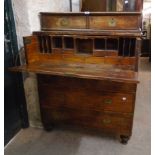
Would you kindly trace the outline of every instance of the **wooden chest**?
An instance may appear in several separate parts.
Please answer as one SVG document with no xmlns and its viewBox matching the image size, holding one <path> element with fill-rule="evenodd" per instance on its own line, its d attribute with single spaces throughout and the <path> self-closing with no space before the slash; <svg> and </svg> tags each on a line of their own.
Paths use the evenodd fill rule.
<svg viewBox="0 0 155 155">
<path fill-rule="evenodd" d="M 24 37 L 25 51 L 26 55 L 27 65 L 11 68 L 12 71 L 33 72 L 37 74 L 41 114 L 44 127 L 47 130 L 51 130 L 56 125 L 68 125 L 91 129 L 108 133 L 114 134 L 120 137 L 122 143 L 126 143 L 132 134 L 132 129 L 135 103 L 136 91 L 138 80 L 137 76 L 138 70 L 138 54 L 140 51 L 140 39 L 141 33 L 140 29 L 141 21 L 141 13 L 56 13 L 41 13 L 41 31 L 33 32 L 33 35 L 28 37 Z"/>
</svg>

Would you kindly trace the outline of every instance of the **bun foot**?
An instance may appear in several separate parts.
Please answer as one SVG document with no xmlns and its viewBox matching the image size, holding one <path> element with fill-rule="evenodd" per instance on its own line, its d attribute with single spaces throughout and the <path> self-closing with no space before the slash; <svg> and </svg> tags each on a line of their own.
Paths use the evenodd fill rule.
<svg viewBox="0 0 155 155">
<path fill-rule="evenodd" d="M 44 125 L 44 130 L 48 132 L 52 131 L 53 130 L 53 126 L 51 125 Z"/>
<path fill-rule="evenodd" d="M 125 145 L 128 143 L 129 137 L 130 136 L 126 136 L 122 135 L 120 137 L 120 142 Z"/>
</svg>

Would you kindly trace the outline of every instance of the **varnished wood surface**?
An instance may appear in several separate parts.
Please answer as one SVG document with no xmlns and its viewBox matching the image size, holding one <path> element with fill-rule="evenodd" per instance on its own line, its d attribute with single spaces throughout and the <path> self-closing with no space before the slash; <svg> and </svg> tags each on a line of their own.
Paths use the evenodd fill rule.
<svg viewBox="0 0 155 155">
<path fill-rule="evenodd" d="M 66 107 L 66 108 L 70 108 L 82 110 L 95 110 L 100 112 L 101 113 L 104 111 L 118 112 L 123 113 L 133 113 L 135 96 L 136 86 L 135 84 L 128 84 L 113 82 L 113 83 L 105 80 L 103 81 L 98 81 L 83 79 L 69 78 L 52 76 L 38 75 L 38 81 L 40 97 L 40 102 L 42 107 L 48 108 L 52 107 L 54 109 Z"/>
<path fill-rule="evenodd" d="M 87 12 L 87 13 L 46 13 L 40 13 L 41 19 L 41 30 L 51 29 L 63 29 L 67 28 L 72 29 L 87 29 L 114 30 L 118 30 L 116 29 L 122 30 L 120 29 L 127 30 L 139 30 L 140 27 L 141 29 L 141 21 L 140 23 L 141 18 L 141 14 L 139 13 L 113 13 L 115 12 L 109 13 L 91 13 Z"/>
<path fill-rule="evenodd" d="M 42 116 L 44 119 L 44 123 L 45 125 L 50 123 L 51 124 L 66 124 L 74 126 L 89 127 L 89 128 L 111 130 L 115 133 L 120 133 L 124 131 L 127 131 L 129 135 L 131 134 L 131 130 L 132 126 L 131 127 L 132 121 L 132 116 L 128 115 L 122 115 L 107 113 L 102 113 L 102 115 L 94 111 L 86 111 L 70 109 L 69 108 L 65 109 L 58 109 L 46 108 L 42 108 Z"/>
<path fill-rule="evenodd" d="M 25 72 L 32 72 L 37 74 L 39 98 L 42 120 L 45 129 L 50 129 L 55 124 L 65 124 L 75 126 L 79 126 L 84 128 L 99 129 L 103 131 L 110 131 L 120 136 L 118 137 L 127 137 L 128 140 L 132 133 L 134 109 L 137 85 L 139 83 L 138 78 L 138 59 L 140 50 L 141 24 L 141 13 L 125 12 L 99 13 L 88 12 L 82 13 L 45 13 L 41 13 L 41 29 L 44 31 L 34 31 L 32 36 L 24 37 L 24 42 L 26 59 L 27 65 L 10 68 L 10 71 Z"/>
<path fill-rule="evenodd" d="M 102 30 L 86 29 L 67 29 L 67 28 L 62 30 L 62 29 L 57 28 L 57 29 L 44 28 L 43 31 L 34 31 L 33 34 L 36 35 L 53 35 L 51 34 L 60 35 L 84 35 L 82 36 L 87 35 L 93 35 L 104 36 L 102 35 L 109 36 L 124 36 L 133 37 L 133 36 L 137 37 L 141 37 L 142 35 L 141 31 L 139 30 Z"/>
<path fill-rule="evenodd" d="M 65 36 L 60 36 L 58 37 L 62 40 L 62 44 L 60 48 L 55 48 L 53 41 L 54 34 L 53 36 L 45 36 L 45 33 L 42 37 L 42 43 L 40 43 L 38 36 L 32 35 L 34 36 L 24 37 L 25 49 L 26 58 L 27 62 L 28 65 L 33 64 L 36 62 L 43 63 L 61 63 L 70 63 L 68 64 L 75 63 L 91 64 L 95 64 L 114 65 L 114 68 L 122 68 L 127 70 L 138 71 L 136 70 L 138 63 L 137 59 L 138 55 L 138 50 L 135 51 L 135 48 L 131 48 L 134 50 L 130 50 L 129 54 L 125 56 L 124 53 L 125 53 L 124 49 L 122 52 L 117 46 L 117 50 L 108 50 L 104 48 L 99 50 L 95 49 L 95 41 L 94 37 L 90 36 L 76 36 L 76 40 L 73 36 L 63 35 Z M 74 46 L 72 46 L 72 49 L 66 49 L 64 39 L 66 37 L 72 37 Z M 84 46 L 82 44 L 78 45 L 78 41 L 77 43 L 78 38 L 84 39 L 85 40 L 80 43 L 85 42 Z M 100 38 L 107 40 L 109 36 L 104 38 L 101 38 L 104 36 L 95 36 L 96 38 Z M 83 50 L 89 53 L 87 54 L 81 53 L 82 49 Z M 92 42 L 87 44 L 86 40 L 92 40 L 90 41 Z M 116 37 L 112 38 L 115 39 L 119 39 Z M 120 46 L 124 45 L 120 43 L 119 46 Z M 133 39 L 135 40 L 135 38 L 130 37 Z M 80 45 L 83 46 L 83 47 L 80 47 Z M 42 47 L 39 46 L 42 45 Z M 136 49 L 138 49 L 137 46 Z"/>
<path fill-rule="evenodd" d="M 130 15 L 140 15 L 143 13 L 139 12 L 89 12 L 90 15 L 125 15 L 123 16 Z M 87 13 L 83 12 L 40 12 L 41 15 L 69 15 L 67 16 L 74 15 L 84 15 Z"/>
<path fill-rule="evenodd" d="M 78 64 L 48 64 L 44 63 L 42 64 L 36 64 L 11 68 L 11 69 L 9 70 L 14 71 L 33 72 L 36 73 L 54 75 L 65 76 L 72 77 L 76 77 L 90 79 L 96 79 L 105 80 L 118 81 L 132 83 L 138 83 L 137 74 L 136 72 L 132 71 L 121 70 L 121 69 L 111 67 L 107 66 L 101 66 L 93 64 L 82 65 Z"/>
</svg>

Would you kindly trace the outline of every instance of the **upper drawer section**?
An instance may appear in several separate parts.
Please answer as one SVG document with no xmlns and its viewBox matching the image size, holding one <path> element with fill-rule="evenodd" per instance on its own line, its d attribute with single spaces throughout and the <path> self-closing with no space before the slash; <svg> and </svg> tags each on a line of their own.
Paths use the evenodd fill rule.
<svg viewBox="0 0 155 155">
<path fill-rule="evenodd" d="M 86 17 L 81 15 L 64 14 L 60 13 L 62 14 L 45 13 L 41 13 L 41 28 L 42 30 L 59 29 L 85 29 L 86 27 Z"/>
<path fill-rule="evenodd" d="M 137 29 L 140 27 L 139 24 L 139 20 L 138 16 L 128 15 L 121 15 L 115 16 L 117 15 L 109 16 L 111 15 L 107 16 L 101 16 L 93 15 L 95 16 L 90 16 L 90 29 L 103 29 L 110 30 L 108 29 L 123 30 L 128 29 L 132 30 Z"/>
<path fill-rule="evenodd" d="M 41 13 L 41 30 L 56 30 L 75 29 L 82 29 L 87 30 L 85 29 L 102 30 L 138 30 L 141 26 L 141 13 L 125 12 L 115 12 L 107 13 L 109 12 L 104 13 L 82 12 L 80 13 Z"/>
</svg>

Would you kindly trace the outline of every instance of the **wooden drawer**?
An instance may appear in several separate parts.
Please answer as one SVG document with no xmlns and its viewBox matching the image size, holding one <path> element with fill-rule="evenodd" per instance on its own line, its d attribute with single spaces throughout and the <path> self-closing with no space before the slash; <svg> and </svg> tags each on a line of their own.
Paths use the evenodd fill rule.
<svg viewBox="0 0 155 155">
<path fill-rule="evenodd" d="M 76 91 L 72 92 L 65 92 L 65 101 L 64 105 L 68 106 L 67 107 L 83 109 L 92 109 L 103 112 L 104 111 L 122 112 L 127 113 L 133 112 L 134 98 L 135 97 L 131 94 L 125 94 L 111 93 L 99 92 L 93 91 L 95 92 L 89 91 L 90 92 L 80 91 Z"/>
<path fill-rule="evenodd" d="M 114 13 L 96 13 L 90 12 L 92 13 L 86 12 L 88 13 L 82 12 L 80 13 L 41 13 L 41 29 L 44 30 L 69 29 L 88 29 L 99 30 L 97 29 L 104 30 L 123 30 L 127 29 L 128 30 L 137 30 L 140 28 L 140 24 L 141 14 L 139 13 Z"/>
<path fill-rule="evenodd" d="M 130 83 L 120 82 L 101 80 L 82 79 L 79 78 L 65 77 L 56 76 L 44 75 L 38 75 L 38 85 L 40 88 L 41 90 L 46 84 L 48 90 L 49 89 L 54 89 L 52 90 L 58 89 L 66 91 L 67 90 L 76 91 L 74 90 L 79 91 L 83 90 L 87 91 L 91 90 L 96 91 L 117 92 L 122 93 L 132 93 L 134 94 L 136 92 L 137 84 Z"/>
<path fill-rule="evenodd" d="M 42 111 L 42 118 L 44 123 L 46 124 L 47 121 L 47 123 L 62 124 L 76 125 L 80 126 L 85 127 L 85 126 L 93 128 L 102 129 L 112 130 L 115 131 L 115 130 L 120 131 L 129 131 L 130 133 L 132 126 L 132 116 L 130 115 L 123 115 L 115 113 L 103 113 L 101 116 L 101 114 L 94 111 L 72 110 L 74 109 L 65 108 L 61 109 L 43 108 Z"/>
<path fill-rule="evenodd" d="M 125 16 L 97 16 L 93 15 L 95 16 L 90 16 L 90 29 L 104 29 L 108 30 L 110 29 L 114 30 L 115 29 L 119 30 L 122 29 L 126 29 L 131 30 L 140 28 L 139 27 L 139 18 L 136 16 L 131 15 Z"/>
<path fill-rule="evenodd" d="M 110 93 L 95 91 L 83 91 L 85 90 L 78 91 L 74 90 L 74 91 L 58 89 L 52 89 L 45 85 L 44 88 L 42 85 L 42 90 L 40 90 L 40 103 L 42 107 L 50 107 L 54 108 L 65 107 L 76 109 L 94 109 L 94 110 L 103 112 L 104 111 L 109 111 L 118 112 L 131 113 L 133 112 L 134 104 L 134 94 L 126 94 L 114 93 Z"/>
<path fill-rule="evenodd" d="M 60 14 L 62 15 L 56 14 L 58 15 L 53 14 L 43 13 L 41 15 L 41 28 L 42 30 L 59 29 L 85 29 L 86 27 L 86 17 L 81 15 L 77 16 L 71 15 L 66 15 Z"/>
</svg>

